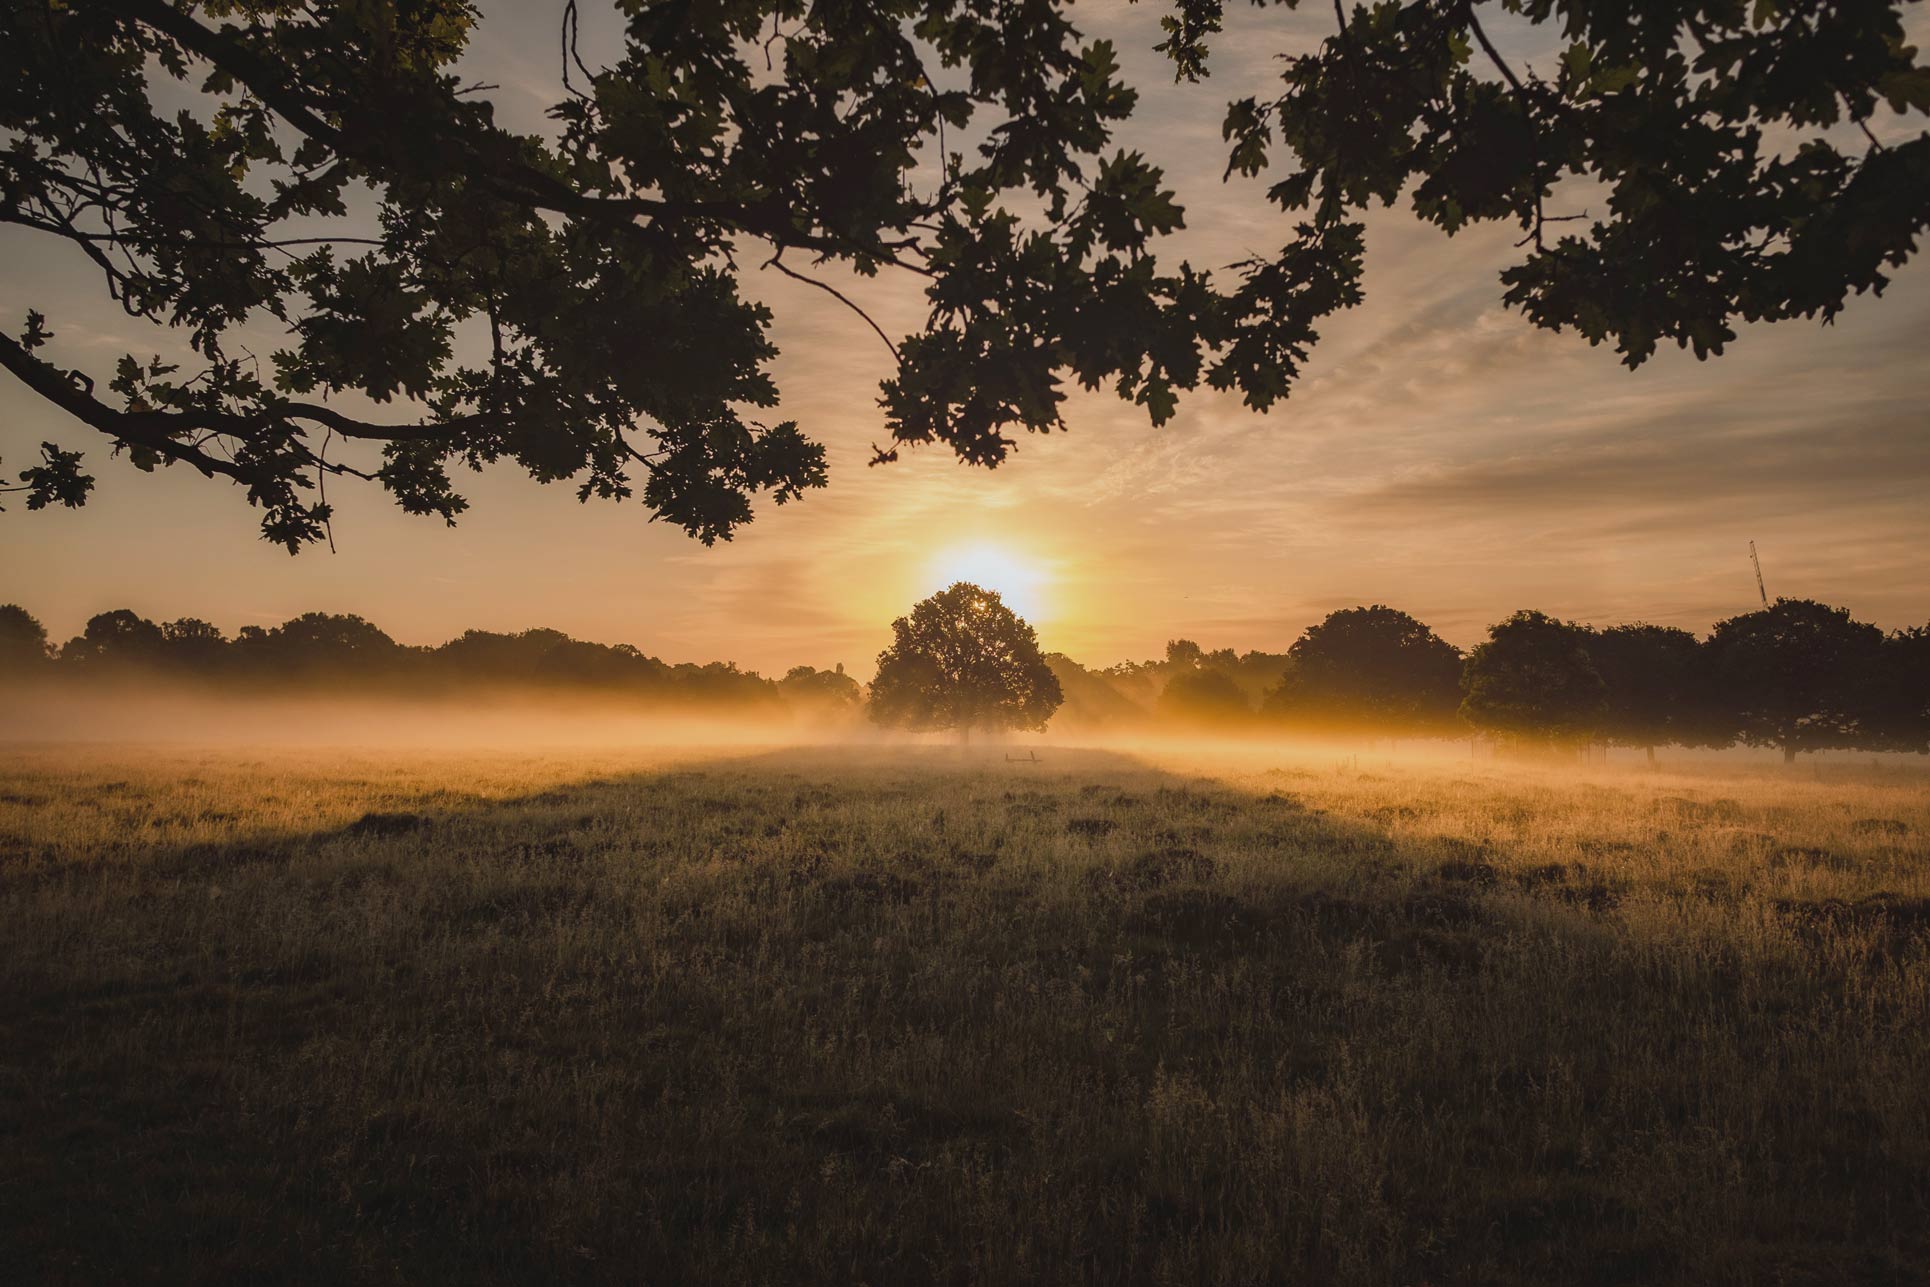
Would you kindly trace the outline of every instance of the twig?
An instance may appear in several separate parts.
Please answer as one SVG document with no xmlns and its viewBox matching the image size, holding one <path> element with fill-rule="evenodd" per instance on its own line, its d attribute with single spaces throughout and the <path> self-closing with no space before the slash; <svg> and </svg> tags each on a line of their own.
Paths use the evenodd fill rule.
<svg viewBox="0 0 1930 1287">
<path fill-rule="evenodd" d="M 774 267 L 781 273 L 795 280 L 821 289 L 840 301 L 865 321 L 884 343 L 896 361 L 903 362 L 896 345 L 869 314 L 844 294 L 828 284 L 798 273 L 781 263 L 782 247 L 764 265 L 764 267 Z"/>
<path fill-rule="evenodd" d="M 593 87 L 595 78 L 583 64 L 577 50 L 577 39 L 579 27 L 579 18 L 576 0 L 566 0 L 561 31 L 562 59 L 562 77 L 565 90 L 582 101 L 593 102 L 589 95 L 577 89 L 571 82 L 570 71 L 572 62 Z"/>
<path fill-rule="evenodd" d="M 319 464 L 317 478 L 318 493 L 324 515 L 323 524 L 331 554 L 337 553 L 332 533 L 332 515 L 328 506 L 325 480 L 328 472 L 326 453 L 332 440 L 333 429 L 326 431 L 324 443 L 318 457 Z"/>
</svg>

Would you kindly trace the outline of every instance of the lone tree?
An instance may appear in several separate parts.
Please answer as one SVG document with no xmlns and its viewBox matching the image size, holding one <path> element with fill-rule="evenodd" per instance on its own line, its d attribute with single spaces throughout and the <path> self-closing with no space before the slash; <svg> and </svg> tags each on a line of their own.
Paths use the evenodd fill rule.
<svg viewBox="0 0 1930 1287">
<path fill-rule="evenodd" d="M 1877 626 L 1853 620 L 1847 611 L 1810 600 L 1780 598 L 1770 607 L 1717 622 L 1708 642 L 1711 674 L 1723 715 L 1739 739 L 1752 745 L 1779 747 L 1787 764 L 1803 751 L 1859 746 L 1868 740 L 1880 691 L 1884 639 Z"/>
<path fill-rule="evenodd" d="M 924 327 L 895 342 L 865 316 L 897 364 L 880 395 L 887 461 L 904 446 L 942 442 L 968 463 L 998 465 L 1020 433 L 1061 429 L 1066 380 L 1113 389 L 1163 423 L 1182 391 L 1208 382 L 1263 410 L 1287 394 L 1326 316 L 1361 299 L 1364 208 L 1410 196 L 1416 215 L 1448 231 L 1500 219 L 1523 228 L 1524 259 L 1504 274 L 1505 300 L 1537 324 L 1615 343 L 1632 366 L 1666 340 L 1715 354 L 1740 320 L 1834 316 L 1851 293 L 1880 290 L 1930 218 L 1930 133 L 1873 132 L 1878 115 L 1930 109 L 1930 73 L 1902 37 L 1902 0 L 1837 5 L 1590 1 L 1505 5 L 1515 23 L 1561 30 L 1562 53 L 1540 72 L 1504 61 L 1467 0 L 1404 0 L 1337 10 L 1334 35 L 1286 60 L 1280 96 L 1230 105 L 1228 173 L 1290 162 L 1268 195 L 1288 216 L 1281 249 L 1214 277 L 1150 253 L 1184 217 L 1160 170 L 1113 140 L 1136 103 L 1106 41 L 1085 42 L 1056 0 L 874 0 L 861 4 L 630 0 L 614 47 L 579 50 L 573 2 L 564 6 L 552 129 L 516 134 L 455 70 L 480 14 L 470 0 L 191 3 L 187 0 L 15 0 L 0 7 L 0 218 L 65 249 L 130 317 L 155 324 L 158 344 L 86 371 L 48 300 L 22 300 L 0 331 L 0 368 L 142 471 L 177 465 L 241 486 L 267 539 L 297 550 L 328 535 L 327 477 L 379 483 L 404 510 L 453 522 L 467 508 L 450 471 L 507 459 L 539 481 L 573 480 L 580 498 L 630 499 L 706 542 L 731 535 L 762 496 L 781 503 L 825 482 L 824 451 L 796 423 L 752 418 L 778 402 L 767 308 L 745 296 L 744 273 L 768 269 L 858 307 L 814 270 L 902 274 L 925 293 Z M 58 428 L 18 479 L 29 509 L 83 504 L 95 480 Z M 1173 0 L 1165 45 L 1182 78 L 1199 78 L 1224 0 Z M 1607 191 L 1586 224 L 1561 201 L 1565 178 Z M 287 337 L 253 360 L 263 332 Z"/>
<path fill-rule="evenodd" d="M 1489 641 L 1476 646 L 1465 663 L 1461 714 L 1466 721 L 1479 729 L 1529 740 L 1573 745 L 1596 734 L 1605 710 L 1605 685 L 1587 649 L 1589 632 L 1583 627 L 1530 610 L 1519 612 L 1490 628 Z"/>
<path fill-rule="evenodd" d="M 1041 730 L 1062 701 L 1062 690 L 1039 648 L 1033 628 L 1004 605 L 998 593 L 962 581 L 918 603 L 909 615 L 893 621 L 894 642 L 879 656 L 867 714 L 875 723 L 918 731 L 958 731 L 966 741 L 974 731 Z"/>
<path fill-rule="evenodd" d="M 1289 668 L 1276 688 L 1269 692 L 1263 710 L 1290 725 L 1317 731 L 1366 730 L 1388 735 L 1459 732 L 1457 710 L 1460 701 L 1461 653 L 1415 617 L 1382 604 L 1338 610 L 1307 630 L 1288 650 Z"/>
</svg>

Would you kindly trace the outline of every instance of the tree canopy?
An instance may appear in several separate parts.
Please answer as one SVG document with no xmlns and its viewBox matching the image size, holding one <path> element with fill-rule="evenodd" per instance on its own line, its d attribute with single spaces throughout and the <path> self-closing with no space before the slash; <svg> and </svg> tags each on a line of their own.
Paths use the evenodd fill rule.
<svg viewBox="0 0 1930 1287">
<path fill-rule="evenodd" d="M 1467 0 L 1393 0 L 1336 12 L 1336 34 L 1287 58 L 1281 95 L 1231 105 L 1228 173 L 1286 168 L 1269 195 L 1289 216 L 1282 248 L 1215 276 L 1153 253 L 1185 216 L 1159 169 L 1116 139 L 1136 104 L 1107 42 L 1085 40 L 1057 0 L 877 0 L 864 4 L 623 0 L 620 45 L 581 51 L 566 4 L 551 132 L 515 133 L 456 65 L 481 15 L 468 0 L 23 2 L 0 7 L 0 216 L 82 256 L 126 313 L 172 333 L 167 354 L 124 354 L 111 371 L 73 370 L 60 319 L 34 304 L 0 330 L 0 367 L 146 471 L 177 464 L 242 486 L 267 538 L 295 550 L 328 535 L 327 478 L 377 482 L 406 510 L 453 521 L 467 508 L 451 469 L 507 460 L 539 481 L 572 480 L 581 498 L 632 499 L 708 543 L 748 522 L 757 497 L 786 502 L 825 482 L 824 453 L 800 425 L 756 418 L 778 404 L 767 308 L 745 296 L 743 273 L 768 267 L 851 301 L 814 268 L 910 274 L 930 305 L 924 327 L 889 344 L 897 366 L 881 390 L 882 461 L 909 444 L 942 443 L 970 463 L 999 464 L 1020 433 L 1060 428 L 1065 382 L 1113 389 L 1164 422 L 1181 392 L 1207 382 L 1263 410 L 1288 393 L 1325 316 L 1361 298 L 1362 208 L 1403 198 L 1450 234 L 1481 219 L 1516 221 L 1528 250 L 1504 278 L 1506 300 L 1537 324 L 1613 341 L 1632 365 L 1666 341 L 1719 353 L 1739 320 L 1834 316 L 1851 293 L 1880 289 L 1930 218 L 1930 132 L 1881 144 L 1868 124 L 1879 113 L 1930 109 L 1930 74 L 1902 38 L 1899 3 L 1820 6 L 1709 0 L 1503 0 L 1508 22 L 1561 29 L 1566 45 L 1546 74 L 1505 62 Z M 50 439 L 19 477 L 28 508 L 83 504 L 95 482 L 80 450 Z M 1222 0 L 1174 0 L 1165 46 L 1185 79 L 1202 77 Z M 1606 190 L 1606 213 L 1551 237 L 1567 179 Z M 247 329 L 260 324 L 287 338 L 257 362 Z"/>
<path fill-rule="evenodd" d="M 1296 165 L 1269 189 L 1269 198 L 1295 221 L 1295 236 L 1275 258 L 1246 265 L 1232 305 L 1239 345 L 1283 347 L 1269 357 L 1284 391 L 1300 352 L 1292 322 L 1358 296 L 1361 209 L 1407 200 L 1416 216 L 1452 235 L 1475 221 L 1509 221 L 1522 230 L 1522 259 L 1503 273 L 1504 300 L 1539 325 L 1613 344 L 1632 367 L 1669 341 L 1702 357 L 1723 352 L 1738 322 L 1835 317 L 1850 295 L 1882 290 L 1930 220 L 1930 130 L 1884 145 L 1868 124 L 1880 115 L 1930 113 L 1930 72 L 1904 38 L 1902 3 L 1825 4 L 1730 0 L 1504 0 L 1491 7 L 1460 0 L 1334 1 L 1336 31 L 1314 52 L 1285 51 L 1279 96 L 1231 103 L 1224 123 L 1230 170 L 1255 175 L 1284 155 Z M 1223 26 L 1224 0 L 1175 0 L 1164 45 L 1182 78 L 1203 76 L 1211 37 Z M 1491 23 L 1554 46 L 1552 65 L 1511 64 L 1487 29 Z M 1320 270 L 1331 275 L 1298 310 L 1278 303 Z M 1260 319 L 1270 307 L 1290 325 L 1271 334 Z"/>
<path fill-rule="evenodd" d="M 863 690 L 856 680 L 845 673 L 840 663 L 833 671 L 820 670 L 807 665 L 794 666 L 776 683 L 780 694 L 795 706 L 808 711 L 841 713 L 854 710 L 863 703 Z"/>
<path fill-rule="evenodd" d="M 1847 611 L 1811 600 L 1779 598 L 1771 607 L 1718 622 L 1709 639 L 1711 674 L 1734 724 L 1733 735 L 1749 744 L 1780 747 L 1789 761 L 1798 751 L 1854 746 L 1869 740 L 1880 683 L 1883 636 L 1876 626 L 1854 620 Z"/>
<path fill-rule="evenodd" d="M 1063 700 L 1061 688 L 1039 648 L 1033 628 L 1009 609 L 997 593 L 963 581 L 918 603 L 908 615 L 893 621 L 893 643 L 880 654 L 868 712 L 873 722 L 918 731 L 993 731 L 1042 729 Z"/>
<path fill-rule="evenodd" d="M 46 661 L 49 654 L 47 631 L 37 618 L 17 604 L 0 605 L 0 670 L 11 670 L 35 666 Z"/>
<path fill-rule="evenodd" d="M 1893 748 L 1930 754 L 1930 626 L 1920 626 L 1897 631 L 1886 638 L 1879 690 L 1873 702 L 1872 726 Z"/>
<path fill-rule="evenodd" d="M 1237 726 L 1247 721 L 1253 712 L 1246 695 L 1236 681 L 1217 668 L 1208 666 L 1180 671 L 1171 678 L 1157 699 L 1156 710 L 1161 717 L 1173 723 L 1201 728 Z"/>
<path fill-rule="evenodd" d="M 1489 732 L 1540 741 L 1581 742 L 1596 734 L 1605 710 L 1606 686 L 1588 651 L 1588 630 L 1537 611 L 1521 611 L 1490 628 L 1488 641 L 1476 646 L 1466 658 L 1461 713 L 1469 724 Z"/>
<path fill-rule="evenodd" d="M 1586 649 L 1603 681 L 1605 701 L 1598 732 L 1611 743 L 1650 749 L 1669 742 L 1693 745 L 1715 735 L 1711 705 L 1704 690 L 1699 640 L 1686 630 L 1637 622 L 1590 633 Z"/>
<path fill-rule="evenodd" d="M 1288 651 L 1290 665 L 1278 686 L 1268 694 L 1265 710 L 1294 725 L 1314 729 L 1369 729 L 1410 734 L 1451 731 L 1456 723 L 1462 663 L 1460 652 L 1411 615 L 1383 605 L 1337 610 L 1307 630 Z"/>
</svg>

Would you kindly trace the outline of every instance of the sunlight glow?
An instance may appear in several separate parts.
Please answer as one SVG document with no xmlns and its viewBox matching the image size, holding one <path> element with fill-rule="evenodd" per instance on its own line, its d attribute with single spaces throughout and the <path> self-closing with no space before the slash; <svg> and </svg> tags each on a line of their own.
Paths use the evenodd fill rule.
<svg viewBox="0 0 1930 1287">
<path fill-rule="evenodd" d="M 980 543 L 947 548 L 931 560 L 929 581 L 932 592 L 960 581 L 967 581 L 998 593 L 1006 605 L 1023 617 L 1035 620 L 1046 607 L 1044 591 L 1048 578 L 1041 566 L 998 545 Z"/>
</svg>

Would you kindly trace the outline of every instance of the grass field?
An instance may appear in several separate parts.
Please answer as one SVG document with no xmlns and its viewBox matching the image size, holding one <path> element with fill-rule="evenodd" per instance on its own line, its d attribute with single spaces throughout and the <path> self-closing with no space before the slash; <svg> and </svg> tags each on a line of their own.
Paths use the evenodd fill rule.
<svg viewBox="0 0 1930 1287">
<path fill-rule="evenodd" d="M 0 1281 L 424 1282 L 1923 1283 L 1930 1275 L 1930 776 L 1912 768 L 1571 770 L 1272 753 L 1169 755 L 1047 749 L 1041 764 L 1007 764 L 997 748 L 484 755 L 13 749 L 0 757 Z"/>
</svg>

